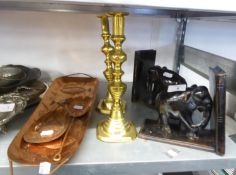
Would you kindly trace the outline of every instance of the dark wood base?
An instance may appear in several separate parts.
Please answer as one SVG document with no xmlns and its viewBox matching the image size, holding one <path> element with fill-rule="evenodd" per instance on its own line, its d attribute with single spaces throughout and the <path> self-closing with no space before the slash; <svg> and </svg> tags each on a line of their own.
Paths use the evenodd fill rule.
<svg viewBox="0 0 236 175">
<path fill-rule="evenodd" d="M 205 150 L 215 152 L 215 134 L 214 130 L 204 130 L 199 133 L 199 138 L 195 139 L 190 139 L 186 134 L 186 132 L 181 132 L 176 130 L 172 130 L 170 134 L 166 135 L 162 128 L 162 124 L 161 124 L 156 120 L 146 119 L 144 125 L 141 129 L 139 133 L 139 137 L 145 139 L 157 141 L 167 143 L 183 146 Z"/>
</svg>

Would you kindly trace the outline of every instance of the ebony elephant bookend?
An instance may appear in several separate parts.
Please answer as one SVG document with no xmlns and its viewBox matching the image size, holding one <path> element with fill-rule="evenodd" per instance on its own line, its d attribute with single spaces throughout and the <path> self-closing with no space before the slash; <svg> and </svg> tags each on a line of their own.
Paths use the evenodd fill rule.
<svg viewBox="0 0 236 175">
<path fill-rule="evenodd" d="M 146 119 L 144 125 L 140 131 L 139 136 L 141 138 L 168 143 L 195 148 L 211 151 L 215 151 L 216 143 L 215 134 L 216 128 L 209 128 L 208 124 L 211 119 L 211 114 L 213 106 L 212 100 L 207 88 L 203 86 L 198 86 L 194 85 L 184 91 L 180 91 L 170 92 L 165 91 L 161 92 L 159 96 L 156 100 L 156 107 L 158 111 L 159 115 L 157 120 Z"/>
</svg>

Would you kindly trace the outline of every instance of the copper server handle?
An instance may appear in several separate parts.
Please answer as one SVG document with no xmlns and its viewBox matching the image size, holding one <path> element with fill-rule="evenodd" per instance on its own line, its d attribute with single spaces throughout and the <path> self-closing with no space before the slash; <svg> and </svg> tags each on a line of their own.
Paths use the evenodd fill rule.
<svg viewBox="0 0 236 175">
<path fill-rule="evenodd" d="M 61 160 L 61 153 L 62 151 L 66 140 L 69 132 L 72 126 L 73 126 L 74 118 L 73 116 L 72 119 L 70 121 L 69 127 L 68 127 L 61 143 L 60 149 L 59 149 L 58 153 L 55 154 L 53 158 L 53 160 L 57 162 Z"/>
</svg>

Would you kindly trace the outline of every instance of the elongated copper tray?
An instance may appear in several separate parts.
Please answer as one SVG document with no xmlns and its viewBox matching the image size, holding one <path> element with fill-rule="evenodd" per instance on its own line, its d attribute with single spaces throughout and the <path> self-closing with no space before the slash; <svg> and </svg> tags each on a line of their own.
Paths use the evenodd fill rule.
<svg viewBox="0 0 236 175">
<path fill-rule="evenodd" d="M 98 81 L 96 78 L 86 77 L 60 77 L 55 80 L 49 88 L 42 100 L 34 112 L 16 136 L 10 145 L 8 149 L 8 155 L 9 159 L 15 161 L 19 163 L 28 164 L 38 164 L 42 162 L 49 162 L 53 164 L 59 164 L 64 162 L 73 156 L 80 145 L 87 127 L 95 100 L 98 85 Z M 34 137 L 34 132 L 31 131 L 37 123 L 41 123 L 48 120 L 43 120 L 43 116 L 44 117 L 58 110 L 62 110 L 63 115 L 65 113 L 65 117 L 69 117 L 73 118 L 73 122 L 66 138 L 65 144 L 63 144 L 63 148 L 61 154 L 61 161 L 54 161 L 53 158 L 58 152 L 60 148 L 63 139 L 66 134 L 65 133 L 60 137 L 59 135 L 52 139 L 48 138 L 48 142 L 44 140 L 39 142 L 35 141 L 36 140 L 31 141 L 30 137 Z M 50 122 L 51 125 L 58 125 L 58 127 L 62 127 L 60 122 Z M 65 129 L 67 125 L 65 122 Z M 28 139 L 28 142 L 24 141 Z M 31 134 L 27 132 L 32 132 Z"/>
</svg>

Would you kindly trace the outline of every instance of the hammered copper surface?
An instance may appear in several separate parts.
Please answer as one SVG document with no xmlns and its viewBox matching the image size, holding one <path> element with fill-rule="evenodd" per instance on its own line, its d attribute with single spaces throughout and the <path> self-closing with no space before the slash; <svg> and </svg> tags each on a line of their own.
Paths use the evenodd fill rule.
<svg viewBox="0 0 236 175">
<path fill-rule="evenodd" d="M 42 116 L 39 120 L 35 121 L 31 126 L 26 132 L 23 137 L 26 142 L 31 143 L 43 143 L 52 141 L 59 138 L 60 137 L 64 134 L 67 129 L 69 124 L 69 120 L 68 117 L 65 117 L 65 112 L 61 109 L 62 110 L 58 110 L 47 113 L 47 114 Z"/>
<path fill-rule="evenodd" d="M 11 160 L 21 163 L 28 164 L 38 164 L 41 162 L 50 162 L 53 164 L 62 164 L 72 156 L 73 156 L 80 145 L 81 142 L 88 124 L 93 105 L 95 101 L 98 82 L 97 78 L 77 77 L 62 77 L 55 80 L 50 87 L 44 96 L 41 102 L 32 115 L 19 132 L 14 139 L 10 145 L 8 149 L 8 155 Z M 41 118 L 46 115 L 51 111 L 57 110 L 58 108 L 62 109 L 67 114 L 63 116 L 70 119 L 74 117 L 72 127 L 66 131 L 68 134 L 65 142 L 66 143 L 62 144 L 65 134 L 58 138 L 50 142 L 37 144 L 35 143 L 29 143 L 25 141 L 23 137 L 30 129 L 36 123 L 42 120 Z M 54 161 L 53 158 L 60 150 L 62 145 L 63 147 L 61 154 L 61 159 L 58 161 Z M 78 113 L 74 111 L 76 109 L 83 111 Z M 70 88 L 74 90 L 70 91 Z M 79 93 L 74 93 L 76 91 Z"/>
</svg>

